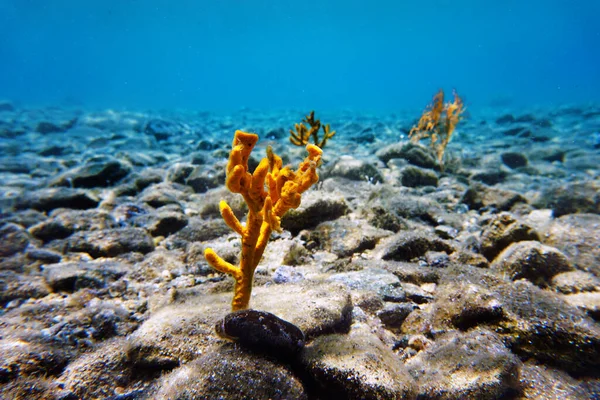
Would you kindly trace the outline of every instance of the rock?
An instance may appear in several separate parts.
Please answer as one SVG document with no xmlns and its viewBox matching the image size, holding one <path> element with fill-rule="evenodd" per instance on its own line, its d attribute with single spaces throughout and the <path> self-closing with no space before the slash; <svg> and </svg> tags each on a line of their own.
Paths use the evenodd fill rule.
<svg viewBox="0 0 600 400">
<path fill-rule="evenodd" d="M 264 136 L 270 140 L 280 139 L 284 138 L 289 135 L 288 134 L 282 127 L 279 127 L 268 130 Z"/>
<path fill-rule="evenodd" d="M 472 252 L 468 250 L 460 250 L 450 255 L 450 260 L 456 263 L 473 266 L 479 268 L 489 268 L 490 265 L 487 259 L 481 254 Z"/>
<path fill-rule="evenodd" d="M 39 151 L 38 150 L 38 154 L 45 157 L 52 156 L 61 156 L 65 154 L 67 152 L 72 151 L 72 148 L 68 146 L 52 145 L 50 146 L 45 148 Z"/>
<path fill-rule="evenodd" d="M 432 294 L 424 289 L 418 285 L 411 283 L 407 282 L 403 282 L 401 287 L 404 291 L 407 298 L 415 303 L 420 304 L 431 302 L 435 298 Z"/>
<path fill-rule="evenodd" d="M 600 216 L 596 214 L 574 214 L 560 217 L 554 220 L 544 233 L 543 242 L 560 250 L 566 255 L 574 266 L 578 269 L 589 272 L 600 278 L 600 246 L 596 245 L 600 242 Z"/>
<path fill-rule="evenodd" d="M 23 227 L 28 228 L 40 222 L 44 221 L 47 217 L 45 213 L 40 212 L 36 210 L 30 209 L 26 210 L 4 213 L 1 220 L 5 223 L 14 223 Z"/>
<path fill-rule="evenodd" d="M 204 193 L 211 189 L 218 187 L 225 181 L 226 175 L 224 170 L 216 171 L 212 169 L 204 167 L 196 167 L 186 179 L 185 183 L 192 188 L 195 193 Z"/>
<path fill-rule="evenodd" d="M 352 326 L 349 334 L 336 334 L 320 336 L 307 346 L 302 354 L 302 363 L 310 378 L 314 380 L 318 394 L 327 398 L 380 399 L 411 399 L 416 398 L 414 381 L 408 373 L 400 359 L 374 335 L 366 325 L 357 323 Z"/>
<path fill-rule="evenodd" d="M 173 183 L 160 183 L 148 187 L 142 192 L 138 198 L 138 200 L 149 205 L 150 207 L 159 208 L 168 205 L 179 205 L 181 201 L 185 199 L 187 195 L 193 191 L 189 187 Z"/>
<path fill-rule="evenodd" d="M 165 178 L 169 181 L 181 184 L 185 184 L 187 178 L 191 174 L 195 167 L 194 165 L 187 163 L 176 163 L 171 166 L 167 172 L 167 177 Z"/>
<path fill-rule="evenodd" d="M 166 210 L 159 210 L 155 213 L 142 215 L 136 218 L 133 225 L 147 229 L 150 234 L 155 237 L 160 236 L 168 236 L 177 232 L 183 228 L 188 224 L 188 218 L 182 212 L 165 209 Z"/>
<path fill-rule="evenodd" d="M 438 178 L 435 172 L 417 167 L 412 166 L 408 166 L 401 170 L 401 185 L 409 187 L 434 186 L 438 186 Z"/>
<path fill-rule="evenodd" d="M 144 128 L 145 133 L 153 136 L 158 141 L 163 141 L 167 140 L 172 137 L 176 137 L 182 134 L 186 129 L 186 127 L 179 123 L 171 121 L 160 119 L 150 119 L 146 124 Z"/>
<path fill-rule="evenodd" d="M 221 218 L 218 219 L 204 220 L 197 217 L 188 218 L 188 224 L 166 239 L 166 245 L 171 248 L 186 248 L 190 243 L 197 242 L 206 242 L 231 233 L 232 231 Z"/>
<path fill-rule="evenodd" d="M 293 267 L 288 265 L 282 265 L 276 269 L 273 274 L 272 278 L 274 283 L 278 284 L 293 283 L 299 283 L 305 279 L 303 274 L 297 270 Z"/>
<path fill-rule="evenodd" d="M 481 328 L 485 327 L 496 332 L 513 352 L 523 358 L 531 357 L 574 373 L 583 373 L 600 367 L 600 327 L 582 311 L 566 303 L 563 295 L 539 288 L 526 280 L 509 282 L 484 270 L 471 267 L 453 266 L 445 269 L 445 273 L 438 283 L 435 302 L 431 308 L 413 311 L 402 325 L 403 333 L 420 334 L 445 332 L 459 326 L 463 329 Z M 471 312 L 476 312 L 477 319 L 470 318 Z"/>
<path fill-rule="evenodd" d="M 442 251 L 428 251 L 425 255 L 425 260 L 428 266 L 439 268 L 443 268 L 447 266 L 450 262 L 450 258 L 448 254 Z"/>
<path fill-rule="evenodd" d="M 28 276 L 16 273 L 12 271 L 0 271 L 0 305 L 4 305 L 7 303 L 16 299 L 21 299 L 25 300 L 41 298 L 49 294 L 50 291 L 43 278 L 39 276 Z"/>
<path fill-rule="evenodd" d="M 461 201 L 472 209 L 491 208 L 495 208 L 501 211 L 507 211 L 517 204 L 528 202 L 523 196 L 516 192 L 490 187 L 476 182 L 471 184 L 467 190 L 463 195 Z"/>
<path fill-rule="evenodd" d="M 496 119 L 495 123 L 501 125 L 505 124 L 509 124 L 515 122 L 515 117 L 511 114 L 506 114 Z"/>
<path fill-rule="evenodd" d="M 477 327 L 494 326 L 503 321 L 506 317 L 505 307 L 500 296 L 484 285 L 466 282 L 453 282 L 448 284 L 438 285 L 433 309 L 429 315 L 418 310 L 408 316 L 406 322 L 402 327 L 403 333 L 421 334 L 422 324 L 433 325 L 429 328 L 441 332 L 457 328 L 464 331 Z"/>
<path fill-rule="evenodd" d="M 385 147 L 377 151 L 376 156 L 381 160 L 386 163 L 392 159 L 397 158 L 401 158 L 406 159 L 409 163 L 420 167 L 432 169 L 438 168 L 437 161 L 436 159 L 430 150 L 420 145 L 409 142 L 402 143 L 396 143 Z"/>
<path fill-rule="evenodd" d="M 501 213 L 491 219 L 487 225 L 483 229 L 481 235 L 481 253 L 491 262 L 500 252 L 511 244 L 521 241 L 534 240 L 539 241 L 540 237 L 534 229 L 525 224 L 519 222 L 508 213 Z"/>
<path fill-rule="evenodd" d="M 247 354 L 230 346 L 225 346 L 209 350 L 203 355 L 194 361 L 176 369 L 169 374 L 161 378 L 156 391 L 150 394 L 149 398 L 191 400 L 200 398 L 215 399 L 308 399 L 301 381 L 291 371 L 267 358 Z"/>
<path fill-rule="evenodd" d="M 584 292 L 600 291 L 600 279 L 592 274 L 582 271 L 570 271 L 559 273 L 552 277 L 551 284 L 552 288 L 564 294 L 570 294 Z"/>
<path fill-rule="evenodd" d="M 436 235 L 443 239 L 455 239 L 458 235 L 458 229 L 445 225 L 439 225 L 435 227 L 434 231 Z"/>
<path fill-rule="evenodd" d="M 326 176 L 331 177 L 340 177 L 355 181 L 367 181 L 373 183 L 380 183 L 384 181 L 383 177 L 377 167 L 363 160 L 356 159 L 350 156 L 341 156 L 327 172 Z"/>
<path fill-rule="evenodd" d="M 9 223 L 4 225 L 0 225 L 0 257 L 8 257 L 25 250 L 29 246 L 30 240 L 28 233 L 20 225 Z"/>
<path fill-rule="evenodd" d="M 154 184 L 162 183 L 164 176 L 164 171 L 147 168 L 140 172 L 128 175 L 120 185 L 114 188 L 114 192 L 116 196 L 134 196 L 141 192 L 148 187 Z"/>
<path fill-rule="evenodd" d="M 501 168 L 497 168 L 493 169 L 486 169 L 473 172 L 470 176 L 470 179 L 473 180 L 482 182 L 488 185 L 493 185 L 504 182 L 504 180 L 508 177 L 509 173 Z"/>
<path fill-rule="evenodd" d="M 451 332 L 436 339 L 434 343 L 407 361 L 406 366 L 410 373 L 416 380 L 418 387 L 417 391 L 419 398 L 444 399 L 458 399 L 462 398 L 489 399 L 509 398 L 519 394 L 519 369 L 522 362 L 506 348 L 499 337 L 492 332 L 475 330 L 463 334 Z"/>
<path fill-rule="evenodd" d="M 452 245 L 444 240 L 434 237 L 429 237 L 421 233 L 415 232 L 400 232 L 382 241 L 376 248 L 376 252 L 383 260 L 408 261 L 425 256 L 428 251 L 442 251 L 449 254 L 455 251 Z"/>
<path fill-rule="evenodd" d="M 550 284 L 552 277 L 562 272 L 571 271 L 573 268 L 565 255 L 558 250 L 552 247 L 544 245 L 536 241 L 521 241 L 510 245 L 499 254 L 491 265 L 492 269 L 497 271 L 502 276 L 512 280 L 523 279 L 527 279 L 538 286 L 545 288 Z"/>
<path fill-rule="evenodd" d="M 247 357 L 240 349 L 227 346 L 221 348 L 232 352 L 229 356 L 214 347 L 223 345 L 224 341 L 218 337 L 214 329 L 215 323 L 230 311 L 232 293 L 208 294 L 197 286 L 168 295 L 168 305 L 160 305 L 140 327 L 126 338 L 119 338 L 101 345 L 93 351 L 84 354 L 70 364 L 60 378 L 67 390 L 84 397 L 103 398 L 114 395 L 117 387 L 125 393 L 140 389 L 149 394 L 149 384 L 156 378 L 183 365 L 194 365 L 196 359 L 203 367 L 197 370 L 209 379 L 213 367 L 208 368 L 210 359 L 246 360 L 242 366 L 248 366 L 247 362 L 264 362 L 257 356 Z M 309 338 L 333 332 L 344 332 L 349 330 L 352 312 L 352 305 L 348 291 L 337 284 L 311 284 L 293 285 L 273 285 L 266 287 L 256 287 L 250 304 L 257 309 L 267 310 L 299 327 Z M 228 363 L 223 363 L 224 370 L 218 370 L 220 382 L 234 382 L 235 390 L 239 390 L 238 374 L 226 367 L 234 367 Z M 249 373 L 254 372 L 257 380 L 256 387 L 262 387 L 260 376 L 264 376 L 270 388 L 275 384 L 269 380 L 269 372 L 253 365 L 252 370 L 244 370 Z M 170 384 L 160 380 L 155 390 L 167 391 Z M 191 384 L 203 384 L 205 378 L 193 379 Z M 214 388 L 215 391 L 228 389 L 220 386 Z"/>
<path fill-rule="evenodd" d="M 113 262 L 67 262 L 55 264 L 45 265 L 43 269 L 44 278 L 49 287 L 54 291 L 60 291 L 73 292 L 83 288 L 104 288 L 111 282 L 115 281 L 126 273 L 126 267 L 120 264 Z"/>
<path fill-rule="evenodd" d="M 600 321 L 600 292 L 587 292 L 583 293 L 577 293 L 564 296 L 565 301 L 569 304 L 580 309 L 585 312 L 596 321 Z"/>
<path fill-rule="evenodd" d="M 551 163 L 555 162 L 562 163 L 565 161 L 565 157 L 567 153 L 564 147 L 549 146 L 545 146 L 540 148 L 533 154 L 530 153 L 530 158 L 536 160 L 540 160 L 545 161 Z"/>
<path fill-rule="evenodd" d="M 102 344 L 97 350 L 82 355 L 69 364 L 60 377 L 66 391 L 76 398 L 109 398 L 122 392 L 123 388 L 127 388 L 143 381 L 163 372 L 171 370 L 177 365 L 159 366 L 151 364 L 143 365 L 144 369 L 140 368 L 141 374 L 136 376 L 128 365 L 133 360 L 128 351 L 128 346 L 122 341 L 117 340 Z"/>
<path fill-rule="evenodd" d="M 401 282 L 408 282 L 420 285 L 426 283 L 437 283 L 440 278 L 440 274 L 439 269 L 420 265 L 416 263 L 402 262 L 390 261 L 386 261 L 384 265 L 385 270 L 392 273 L 399 278 Z M 376 263 L 380 264 L 381 262 Z"/>
<path fill-rule="evenodd" d="M 114 228 L 118 225 L 115 222 L 107 212 L 99 209 L 92 210 L 58 210 L 54 213 L 52 213 L 51 217 L 29 228 L 29 231 L 31 235 L 45 242 L 51 241 L 55 239 L 62 239 L 68 237 L 76 231 L 87 231 Z"/>
<path fill-rule="evenodd" d="M 393 232 L 397 232 L 403 229 L 407 229 L 406 223 L 401 220 L 395 213 L 391 211 L 386 208 L 379 206 L 375 206 L 370 208 L 367 212 L 369 213 L 369 221 L 370 225 L 380 229 L 387 230 Z"/>
<path fill-rule="evenodd" d="M 505 152 L 500 155 L 502 162 L 507 166 L 513 169 L 527 166 L 528 162 L 527 157 L 521 153 L 513 152 Z"/>
<path fill-rule="evenodd" d="M 530 129 L 522 126 L 515 126 L 517 127 L 510 128 L 502 131 L 503 135 L 509 136 L 513 136 L 521 138 L 529 138 L 533 135 Z"/>
<path fill-rule="evenodd" d="M 334 220 L 346 214 L 350 210 L 343 198 L 318 191 L 313 190 L 305 193 L 303 196 L 301 206 L 297 209 L 291 209 L 282 217 L 281 222 L 282 228 L 288 230 L 295 236 L 302 230 L 312 228 L 324 221 Z"/>
<path fill-rule="evenodd" d="M 403 156 L 409 163 L 420 167 L 433 169 L 438 168 L 437 162 L 431 150 L 419 145 L 415 145 L 411 143 L 403 147 Z"/>
<path fill-rule="evenodd" d="M 600 185 L 594 182 L 586 182 L 584 183 L 570 183 L 554 187 L 547 188 L 538 199 L 534 205 L 539 208 L 551 208 L 553 211 L 553 216 L 556 218 L 569 214 L 580 213 L 589 213 L 600 214 Z"/>
<path fill-rule="evenodd" d="M 144 254 L 151 252 L 154 248 L 154 244 L 151 237 L 145 230 L 138 228 L 125 228 L 121 229 L 111 229 L 88 232 L 77 232 L 68 238 L 65 250 L 71 252 L 83 252 L 87 253 L 94 258 L 103 257 L 114 257 L 121 254 L 131 252 L 138 252 Z"/>
<path fill-rule="evenodd" d="M 568 374 L 548 366 L 531 362 L 527 362 L 521 367 L 520 378 L 522 391 L 520 399 L 527 400 L 545 399 L 552 400 L 572 399 L 582 400 L 595 399 L 600 398 L 600 388 L 597 382 L 585 380 L 579 381 L 572 377 Z"/>
<path fill-rule="evenodd" d="M 320 248 L 331 252 L 341 257 L 348 257 L 366 250 L 373 249 L 381 239 L 390 235 L 388 231 L 381 230 L 368 225 L 362 221 L 353 221 L 342 218 L 336 220 L 324 222 L 318 225 L 309 235 L 309 240 L 314 241 Z"/>
<path fill-rule="evenodd" d="M 61 254 L 49 250 L 41 249 L 37 249 L 33 248 L 26 251 L 26 256 L 29 260 L 38 261 L 44 264 L 50 264 L 57 263 L 61 260 L 62 256 Z"/>
<path fill-rule="evenodd" d="M 379 199 L 380 204 L 391 212 L 395 213 L 397 217 L 414 220 L 419 220 L 429 225 L 436 226 L 441 224 L 457 228 L 461 227 L 464 219 L 461 215 L 449 212 L 436 200 L 430 196 L 421 195 L 397 194 L 381 194 L 386 197 Z"/>
<path fill-rule="evenodd" d="M 16 110 L 16 109 L 12 102 L 11 102 L 7 100 L 0 100 L 0 112 L 11 112 Z"/>
<path fill-rule="evenodd" d="M 379 293 L 384 291 L 388 288 L 399 286 L 400 282 L 398 278 L 393 274 L 383 269 L 370 267 L 357 271 L 344 272 L 335 274 L 328 278 L 331 281 L 340 283 L 351 289 L 361 291 Z"/>
<path fill-rule="evenodd" d="M 67 188 L 62 187 L 60 188 L 52 188 L 42 189 L 24 193 L 23 195 L 16 199 L 14 206 L 16 210 L 33 209 L 41 211 L 49 211 L 58 208 L 85 209 L 95 208 L 98 205 L 99 201 L 96 197 L 83 190 Z"/>
<path fill-rule="evenodd" d="M 406 318 L 417 306 L 411 303 L 403 303 L 399 304 L 387 303 L 382 310 L 377 311 L 377 316 L 385 326 L 389 329 L 397 329 L 401 327 L 403 322 Z"/>
<path fill-rule="evenodd" d="M 64 132 L 68 130 L 74 126 L 77 121 L 76 117 L 75 119 L 60 121 L 40 121 L 35 128 L 36 132 L 43 133 L 41 134 L 59 133 Z"/>
<path fill-rule="evenodd" d="M 54 376 L 62 370 L 68 362 L 71 355 L 69 351 L 49 344 L 39 344 L 17 338 L 10 337 L 4 338 L 0 339 L 0 352 L 3 356 L 0 360 L 0 382 L 4 383 L 31 376 L 41 375 Z M 2 391 L 3 397 L 6 392 Z"/>
<path fill-rule="evenodd" d="M 506 342 L 515 353 L 523 357 L 533 357 L 540 361 L 554 365 L 573 373 L 585 373 L 600 368 L 600 327 L 583 312 L 574 307 L 569 305 L 558 295 L 538 288 L 527 281 L 521 280 L 509 285 L 500 285 L 494 290 L 502 297 L 503 307 L 509 320 L 503 324 Z"/>
<path fill-rule="evenodd" d="M 132 167 L 125 163 L 114 159 L 108 159 L 97 161 L 91 161 L 80 167 L 77 167 L 63 174 L 51 183 L 51 186 L 58 186 L 80 188 L 107 187 L 111 186 L 125 177 L 130 173 Z"/>
</svg>

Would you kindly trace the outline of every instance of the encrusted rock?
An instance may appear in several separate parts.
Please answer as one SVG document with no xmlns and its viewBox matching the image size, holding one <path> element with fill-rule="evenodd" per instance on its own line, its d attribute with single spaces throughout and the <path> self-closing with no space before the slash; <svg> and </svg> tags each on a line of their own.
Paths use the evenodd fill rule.
<svg viewBox="0 0 600 400">
<path fill-rule="evenodd" d="M 354 158 L 350 156 L 342 156 L 327 172 L 327 176 L 334 177 L 340 177 L 356 181 L 366 181 L 374 183 L 380 183 L 384 181 L 380 171 L 377 167 L 365 161 Z"/>
<path fill-rule="evenodd" d="M 548 228 L 544 237 L 543 242 L 562 251 L 577 268 L 586 271 L 593 273 L 595 276 L 600 277 L 600 246 L 597 245 L 600 243 L 600 215 L 594 214 L 575 214 L 563 216 L 554 220 Z"/>
<path fill-rule="evenodd" d="M 572 270 L 573 268 L 565 255 L 558 250 L 552 247 L 544 245 L 536 241 L 521 241 L 510 245 L 499 254 L 491 265 L 492 269 L 497 271 L 503 276 L 512 280 L 523 279 L 527 279 L 539 286 L 544 287 L 548 286 L 553 276 L 559 273 Z"/>
<path fill-rule="evenodd" d="M 361 221 L 353 221 L 341 218 L 333 221 L 327 221 L 318 225 L 310 235 L 310 239 L 316 242 L 320 248 L 327 250 L 341 257 L 347 257 L 356 253 L 360 253 L 366 250 L 374 248 L 378 241 L 382 238 L 391 235 L 388 231 L 375 228 Z"/>
<path fill-rule="evenodd" d="M 520 386 L 519 377 L 519 369 L 522 362 L 505 347 L 501 339 L 492 332 L 474 330 L 465 334 L 453 332 L 444 335 L 436 339 L 434 343 L 429 346 L 408 361 L 406 365 L 411 375 L 416 379 L 418 386 L 417 392 L 420 398 L 445 399 L 451 400 L 463 398 L 488 399 L 509 398 L 518 394 Z"/>
<path fill-rule="evenodd" d="M 84 190 L 62 187 L 60 188 L 50 188 L 27 192 L 15 200 L 14 207 L 17 209 L 33 209 L 41 211 L 49 211 L 58 208 L 85 209 L 95 208 L 100 203 L 98 199 Z"/>
<path fill-rule="evenodd" d="M 92 161 L 65 173 L 54 181 L 50 186 L 58 186 L 80 188 L 107 187 L 112 185 L 122 179 L 130 173 L 132 167 L 121 161 L 112 159 L 106 159 L 108 160 Z"/>
<path fill-rule="evenodd" d="M 30 242 L 30 238 L 27 232 L 19 225 L 9 223 L 0 227 L 0 257 L 7 257 L 25 250 Z"/>
<path fill-rule="evenodd" d="M 204 355 L 193 361 L 174 370 L 169 374 L 161 378 L 157 385 L 159 389 L 151 392 L 150 397 L 158 399 L 170 399 L 191 400 L 200 398 L 213 399 L 296 399 L 300 400 L 306 399 L 307 395 L 301 381 L 287 368 L 267 358 L 248 354 L 237 349 L 232 346 L 208 349 Z"/>
<path fill-rule="evenodd" d="M 72 252 L 84 252 L 95 258 L 102 257 L 114 257 L 121 254 L 129 252 L 138 252 L 144 254 L 150 252 L 154 249 L 154 244 L 151 237 L 145 230 L 138 228 L 125 228 L 123 229 L 112 229 L 88 232 L 78 232 L 72 235 L 68 240 L 66 246 L 66 250 Z"/>
<path fill-rule="evenodd" d="M 324 221 L 334 220 L 346 214 L 350 209 L 343 199 L 313 190 L 305 193 L 302 199 L 302 203 L 298 209 L 291 209 L 282 217 L 281 224 L 282 228 L 290 231 L 294 235 L 298 234 L 301 230 L 312 228 Z"/>
<path fill-rule="evenodd" d="M 491 208 L 495 208 L 502 211 L 508 211 L 515 205 L 521 203 L 527 203 L 527 200 L 521 194 L 512 191 L 488 186 L 474 181 L 468 188 L 463 195 L 461 201 L 472 209 L 479 209 L 484 207 Z"/>
<path fill-rule="evenodd" d="M 438 177 L 433 171 L 413 166 L 408 166 L 403 168 L 401 172 L 401 185 L 409 187 L 432 186 L 438 186 Z"/>
<path fill-rule="evenodd" d="M 418 232 L 400 232 L 381 242 L 375 251 L 381 255 L 382 260 L 409 261 L 424 256 L 428 251 L 445 252 L 449 254 L 454 252 L 454 247 L 448 242 L 438 238 L 427 236 Z"/>
<path fill-rule="evenodd" d="M 43 268 L 43 273 L 47 284 L 55 291 L 66 291 L 71 292 L 85 287 L 96 288 L 106 287 L 108 283 L 116 280 L 125 274 L 126 270 L 125 266 L 117 263 L 108 261 L 109 262 L 70 262 L 46 265 Z"/>
<path fill-rule="evenodd" d="M 557 274 L 552 278 L 551 283 L 552 288 L 564 294 L 570 294 L 583 292 L 600 291 L 600 279 L 592 274 L 582 271 L 570 271 Z"/>
<path fill-rule="evenodd" d="M 357 323 L 353 325 L 349 334 L 335 334 L 318 337 L 306 347 L 302 355 L 302 362 L 308 374 L 316 383 L 319 395 L 331 398 L 382 399 L 414 399 L 415 395 L 414 381 L 407 372 L 401 360 L 373 334 L 366 325 Z"/>
<path fill-rule="evenodd" d="M 525 224 L 519 222 L 508 213 L 501 213 L 490 221 L 483 229 L 481 236 L 481 249 L 483 254 L 488 260 L 492 261 L 500 252 L 511 244 L 516 242 L 530 240 L 539 240 L 540 238 L 537 232 L 532 228 Z"/>
</svg>

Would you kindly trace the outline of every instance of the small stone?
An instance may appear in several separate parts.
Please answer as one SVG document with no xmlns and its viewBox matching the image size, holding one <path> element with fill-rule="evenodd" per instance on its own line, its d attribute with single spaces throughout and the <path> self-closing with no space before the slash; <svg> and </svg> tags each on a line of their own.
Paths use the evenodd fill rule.
<svg viewBox="0 0 600 400">
<path fill-rule="evenodd" d="M 501 154 L 501 158 L 503 163 L 509 167 L 514 169 L 515 168 L 523 167 L 527 166 L 528 162 L 527 157 L 521 153 L 511 152 L 506 152 Z"/>
<path fill-rule="evenodd" d="M 388 328 L 392 329 L 396 328 L 400 328 L 402 324 L 406 318 L 417 306 L 411 303 L 391 304 L 387 303 L 383 309 L 377 312 L 377 315 L 380 319 L 383 324 Z"/>
<path fill-rule="evenodd" d="M 402 169 L 401 174 L 401 185 L 409 187 L 434 186 L 438 186 L 438 177 L 434 171 L 425 169 L 413 166 L 409 166 Z"/>
</svg>

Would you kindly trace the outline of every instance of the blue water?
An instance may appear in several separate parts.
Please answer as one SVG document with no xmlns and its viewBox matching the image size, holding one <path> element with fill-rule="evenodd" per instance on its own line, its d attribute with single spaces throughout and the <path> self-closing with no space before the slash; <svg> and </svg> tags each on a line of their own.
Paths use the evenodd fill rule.
<svg viewBox="0 0 600 400">
<path fill-rule="evenodd" d="M 91 107 L 170 108 L 225 110 L 247 107 L 261 109 L 281 108 L 387 110 L 422 107 L 438 88 L 457 89 L 470 105 L 551 105 L 597 101 L 600 93 L 600 0 L 512 0 L 497 2 L 477 0 L 437 1 L 345 1 L 105 0 L 0 0 L 0 97 L 29 105 L 79 105 Z"/>
</svg>

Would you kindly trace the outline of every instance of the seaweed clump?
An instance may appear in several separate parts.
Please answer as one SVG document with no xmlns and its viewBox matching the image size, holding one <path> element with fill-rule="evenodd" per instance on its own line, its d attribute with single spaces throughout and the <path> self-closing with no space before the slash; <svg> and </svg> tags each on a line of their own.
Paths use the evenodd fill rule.
<svg viewBox="0 0 600 400">
<path fill-rule="evenodd" d="M 430 146 L 435 152 L 441 170 L 443 171 L 444 167 L 443 161 L 445 150 L 458 123 L 462 119 L 461 115 L 465 110 L 464 104 L 462 100 L 458 95 L 456 91 L 453 91 L 454 98 L 454 102 L 448 102 L 444 104 L 444 91 L 440 89 L 438 93 L 433 98 L 433 102 L 426 108 L 417 124 L 410 129 L 409 137 L 414 144 L 425 138 L 430 138 Z"/>
<path fill-rule="evenodd" d="M 309 142 L 310 138 L 312 137 L 314 144 L 320 148 L 323 148 L 326 144 L 327 140 L 331 139 L 336 133 L 336 131 L 331 131 L 330 124 L 322 125 L 320 120 L 315 119 L 313 110 L 309 113 L 302 122 L 294 125 L 294 130 L 290 130 L 290 142 L 297 146 L 306 146 Z M 319 141 L 319 130 L 323 127 L 323 137 Z M 307 123 L 310 127 L 309 129 L 304 123 Z"/>
</svg>

